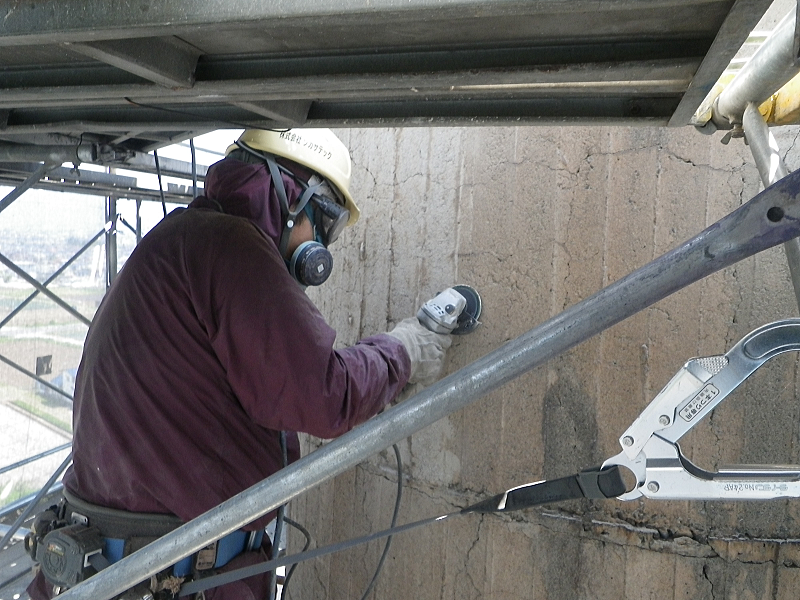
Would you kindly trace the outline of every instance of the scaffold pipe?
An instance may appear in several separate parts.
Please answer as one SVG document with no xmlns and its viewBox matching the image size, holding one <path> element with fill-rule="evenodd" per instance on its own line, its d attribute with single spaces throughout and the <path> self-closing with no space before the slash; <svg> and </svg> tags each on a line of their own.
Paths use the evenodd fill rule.
<svg viewBox="0 0 800 600">
<path fill-rule="evenodd" d="M 741 124 L 746 106 L 751 102 L 759 105 L 794 77 L 800 70 L 800 65 L 794 52 L 796 13 L 794 9 L 781 21 L 772 33 L 726 88 L 722 91 L 714 102 L 712 119 L 719 128 L 729 128 L 734 124 Z"/>
</svg>

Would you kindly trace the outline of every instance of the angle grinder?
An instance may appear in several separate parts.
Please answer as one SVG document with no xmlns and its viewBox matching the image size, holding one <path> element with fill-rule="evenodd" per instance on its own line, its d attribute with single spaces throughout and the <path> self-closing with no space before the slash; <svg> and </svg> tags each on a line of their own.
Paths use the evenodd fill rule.
<svg viewBox="0 0 800 600">
<path fill-rule="evenodd" d="M 445 334 L 463 335 L 473 332 L 480 324 L 479 320 L 482 310 L 482 303 L 479 293 L 473 288 L 466 285 L 456 285 L 441 292 L 422 306 L 417 313 L 417 317 L 421 324 L 433 332 Z"/>
</svg>

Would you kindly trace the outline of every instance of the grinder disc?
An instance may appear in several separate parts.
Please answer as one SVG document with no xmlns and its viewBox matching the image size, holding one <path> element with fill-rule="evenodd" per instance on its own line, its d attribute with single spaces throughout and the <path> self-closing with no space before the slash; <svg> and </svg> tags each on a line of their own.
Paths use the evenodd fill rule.
<svg viewBox="0 0 800 600">
<path fill-rule="evenodd" d="M 464 285 L 454 285 L 453 289 L 462 295 L 466 300 L 466 306 L 457 319 L 457 326 L 452 332 L 453 335 L 463 335 L 473 332 L 480 324 L 479 320 L 482 310 L 482 302 L 480 296 L 476 290 L 470 286 Z"/>
</svg>

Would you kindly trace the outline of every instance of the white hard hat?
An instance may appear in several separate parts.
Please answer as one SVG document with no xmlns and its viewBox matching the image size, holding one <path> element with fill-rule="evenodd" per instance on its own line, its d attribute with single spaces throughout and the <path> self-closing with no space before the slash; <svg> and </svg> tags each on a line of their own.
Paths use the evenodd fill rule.
<svg viewBox="0 0 800 600">
<path fill-rule="evenodd" d="M 348 149 L 331 130 L 321 129 L 293 129 L 282 131 L 277 131 L 254 129 L 244 131 L 238 141 L 255 150 L 269 153 L 286 158 L 307 167 L 329 181 L 341 194 L 345 202 L 345 208 L 351 213 L 347 225 L 353 225 L 360 217 L 360 210 L 354 201 L 349 189 L 351 174 L 351 159 Z M 237 149 L 238 145 L 234 144 L 227 148 L 226 155 Z"/>
</svg>

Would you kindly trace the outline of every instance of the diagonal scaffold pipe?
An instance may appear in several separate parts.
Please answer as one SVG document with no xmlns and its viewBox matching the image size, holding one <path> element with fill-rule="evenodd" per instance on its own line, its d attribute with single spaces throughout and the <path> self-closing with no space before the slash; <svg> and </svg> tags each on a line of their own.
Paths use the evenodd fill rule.
<svg viewBox="0 0 800 600">
<path fill-rule="evenodd" d="M 799 171 L 783 179 L 687 242 L 485 356 L 301 459 L 118 562 L 58 597 L 63 600 L 108 600 L 299 495 L 355 466 L 364 460 L 475 401 L 512 380 L 676 291 L 730 265 L 800 235 L 800 175 Z"/>
</svg>

